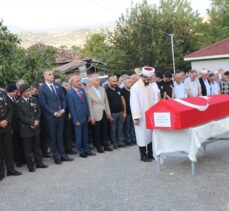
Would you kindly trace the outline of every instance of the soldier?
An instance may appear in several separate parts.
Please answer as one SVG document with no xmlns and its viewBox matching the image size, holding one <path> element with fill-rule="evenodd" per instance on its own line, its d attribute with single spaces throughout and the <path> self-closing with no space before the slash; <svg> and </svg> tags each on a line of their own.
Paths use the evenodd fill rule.
<svg viewBox="0 0 229 211">
<path fill-rule="evenodd" d="M 40 110 L 36 100 L 34 97 L 30 96 L 30 92 L 31 90 L 29 85 L 27 84 L 23 84 L 20 86 L 20 90 L 21 96 L 17 104 L 17 112 L 20 123 L 20 135 L 21 135 L 24 152 L 24 154 L 28 168 L 29 172 L 34 172 L 35 170 L 35 162 L 36 164 L 36 168 L 47 168 L 48 166 L 43 163 L 42 160 L 42 156 L 40 148 L 40 126 L 39 128 L 40 120 L 39 122 L 40 116 Z"/>
<path fill-rule="evenodd" d="M 12 108 L 5 92 L 1 91 L 0 92 L 0 181 L 4 178 L 5 174 L 4 161 L 5 160 L 6 167 L 7 171 L 7 176 L 12 176 L 10 175 L 17 176 L 22 174 L 22 173 L 15 170 L 13 162 L 13 150 L 12 139 L 11 128 L 10 124 L 12 119 Z"/>
<path fill-rule="evenodd" d="M 18 90 L 17 89 L 16 85 L 13 83 L 9 83 L 6 88 L 7 97 L 8 97 L 10 104 L 12 108 L 12 121 L 11 125 L 12 131 L 13 150 L 14 154 L 14 161 L 17 167 L 22 167 L 25 162 L 24 157 L 21 140 L 20 138 L 19 127 L 19 121 L 16 115 L 16 102 L 17 104 L 16 95 Z"/>
</svg>

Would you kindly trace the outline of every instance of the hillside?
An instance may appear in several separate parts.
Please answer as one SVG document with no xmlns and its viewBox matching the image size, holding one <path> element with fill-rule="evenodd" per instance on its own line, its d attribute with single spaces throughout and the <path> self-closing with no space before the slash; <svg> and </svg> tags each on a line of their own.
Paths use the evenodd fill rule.
<svg viewBox="0 0 229 211">
<path fill-rule="evenodd" d="M 93 33 L 97 33 L 108 29 L 112 29 L 113 28 L 111 25 L 110 27 L 100 28 L 86 28 L 78 29 L 68 32 L 47 33 L 43 33 L 25 32 L 21 32 L 17 33 L 17 34 L 21 40 L 21 46 L 25 48 L 27 48 L 39 42 L 47 45 L 51 45 L 55 47 L 66 46 L 70 48 L 73 46 L 81 47 L 85 44 L 86 38 L 89 35 Z"/>
</svg>

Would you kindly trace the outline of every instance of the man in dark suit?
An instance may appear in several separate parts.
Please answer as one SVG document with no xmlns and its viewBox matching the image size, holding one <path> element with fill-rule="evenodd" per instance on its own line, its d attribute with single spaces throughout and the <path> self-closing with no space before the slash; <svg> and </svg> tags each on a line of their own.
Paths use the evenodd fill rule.
<svg viewBox="0 0 229 211">
<path fill-rule="evenodd" d="M 40 105 L 43 113 L 43 117 L 46 124 L 48 134 L 50 143 L 50 145 L 54 160 L 55 164 L 61 164 L 62 162 L 60 161 L 70 161 L 74 160 L 70 158 L 65 154 L 63 142 L 64 115 L 66 107 L 65 98 L 63 93 L 59 85 L 54 83 L 53 84 L 54 78 L 53 71 L 50 69 L 44 71 L 43 75 L 45 82 L 40 86 L 38 96 L 39 101 L 39 105 Z"/>
<path fill-rule="evenodd" d="M 73 124 L 74 124 L 75 130 L 76 147 L 80 154 L 80 157 L 85 158 L 88 156 L 92 156 L 96 153 L 92 153 L 89 146 L 88 141 L 88 121 L 90 116 L 88 104 L 86 96 L 84 91 L 81 87 L 81 85 L 80 76 L 75 75 L 70 78 L 70 82 L 72 86 L 72 87 L 67 93 L 67 102 Z"/>
<path fill-rule="evenodd" d="M 6 165 L 7 171 L 7 176 L 11 176 L 11 175 L 15 176 L 23 174 L 22 173 L 15 170 L 13 162 L 13 147 L 12 143 L 11 126 L 10 124 L 12 120 L 12 109 L 11 104 L 8 99 L 6 93 L 2 91 L 0 91 L 0 181 L 4 178 L 5 174 L 4 160 Z"/>
<path fill-rule="evenodd" d="M 47 168 L 48 166 L 43 163 L 42 160 L 42 154 L 40 148 L 40 129 L 39 125 L 40 121 L 40 114 L 41 114 L 39 106 L 38 106 L 36 98 L 30 96 L 30 90 L 31 92 L 30 85 L 28 84 L 23 84 L 20 86 L 20 90 L 21 96 L 18 101 L 17 106 L 17 113 L 19 120 L 20 131 L 20 135 L 22 140 L 24 152 L 24 154 L 28 168 L 29 172 L 34 172 L 35 170 L 34 159 L 36 164 L 36 168 Z"/>
</svg>

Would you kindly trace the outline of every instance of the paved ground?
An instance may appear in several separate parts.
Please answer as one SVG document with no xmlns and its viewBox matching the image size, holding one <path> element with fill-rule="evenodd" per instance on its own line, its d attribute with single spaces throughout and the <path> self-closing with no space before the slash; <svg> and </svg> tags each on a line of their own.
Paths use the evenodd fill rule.
<svg viewBox="0 0 229 211">
<path fill-rule="evenodd" d="M 45 160 L 49 165 L 49 169 L 39 169 L 34 173 L 29 173 L 25 167 L 21 169 L 23 172 L 23 176 L 17 177 L 8 177 L 0 182 L 0 211 L 35 211 L 39 210 L 46 211 L 119 211 L 142 211 L 165 210 L 205 210 L 209 211 L 214 210 L 229 210 L 229 142 L 223 141 L 208 146 L 208 153 L 205 155 L 201 149 L 198 155 L 197 174 L 196 178 L 191 176 L 190 162 L 186 159 L 169 158 L 165 160 L 160 173 L 156 172 L 156 165 L 155 161 L 151 163 L 144 163 L 139 161 L 139 153 L 136 146 L 109 152 L 85 159 L 79 158 L 76 154 L 74 162 L 66 162 L 60 166 L 54 165 L 51 160 Z"/>
</svg>

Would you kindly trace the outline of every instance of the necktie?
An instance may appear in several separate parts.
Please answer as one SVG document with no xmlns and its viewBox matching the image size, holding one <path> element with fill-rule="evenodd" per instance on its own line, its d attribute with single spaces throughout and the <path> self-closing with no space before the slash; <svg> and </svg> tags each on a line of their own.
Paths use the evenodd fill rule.
<svg viewBox="0 0 229 211">
<path fill-rule="evenodd" d="M 77 92 L 81 102 L 83 101 L 83 96 L 80 91 L 81 90 L 77 89 Z"/>
<path fill-rule="evenodd" d="M 55 94 L 56 96 L 56 93 L 53 85 L 50 85 L 50 87 L 54 95 Z"/>
</svg>

